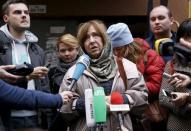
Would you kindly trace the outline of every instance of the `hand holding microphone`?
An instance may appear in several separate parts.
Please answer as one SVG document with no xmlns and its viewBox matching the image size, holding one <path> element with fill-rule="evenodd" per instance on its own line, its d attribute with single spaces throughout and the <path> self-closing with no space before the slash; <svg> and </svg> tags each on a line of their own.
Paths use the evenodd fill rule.
<svg viewBox="0 0 191 131">
<path fill-rule="evenodd" d="M 73 93 L 69 91 L 64 91 L 61 93 L 60 94 L 62 98 L 63 104 L 67 104 L 72 98 L 73 97 Z"/>
</svg>

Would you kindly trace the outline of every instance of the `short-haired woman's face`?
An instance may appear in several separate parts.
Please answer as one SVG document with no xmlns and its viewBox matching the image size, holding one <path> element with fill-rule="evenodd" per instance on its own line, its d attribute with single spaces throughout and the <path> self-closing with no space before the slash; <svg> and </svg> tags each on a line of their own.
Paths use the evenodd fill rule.
<svg viewBox="0 0 191 131">
<path fill-rule="evenodd" d="M 63 61 L 67 63 L 73 62 L 77 57 L 78 53 L 79 53 L 79 49 L 71 47 L 63 43 L 62 42 L 59 46 L 58 55 L 59 58 Z"/>
<path fill-rule="evenodd" d="M 93 26 L 90 26 L 87 33 L 87 36 L 84 42 L 84 46 L 85 50 L 91 58 L 95 59 L 99 57 L 100 56 L 103 49 L 103 41 L 101 37 L 98 33 Z"/>
</svg>

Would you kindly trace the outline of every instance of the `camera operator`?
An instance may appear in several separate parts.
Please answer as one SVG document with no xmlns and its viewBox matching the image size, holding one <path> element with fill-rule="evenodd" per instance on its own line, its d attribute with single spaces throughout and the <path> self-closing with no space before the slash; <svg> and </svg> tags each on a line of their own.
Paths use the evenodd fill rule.
<svg viewBox="0 0 191 131">
<path fill-rule="evenodd" d="M 165 72 L 172 75 L 170 78 L 167 78 L 163 77 L 161 88 L 159 95 L 159 98 L 160 104 L 169 109 L 169 114 L 167 124 L 167 130 L 179 131 L 183 129 L 186 130 L 191 130 L 190 123 L 191 125 L 191 107 L 191 101 L 187 98 L 190 98 L 189 94 L 191 93 L 190 83 L 191 69 L 191 48 L 188 48 L 191 43 L 191 19 L 187 19 L 181 23 L 178 29 L 177 34 L 177 38 L 176 42 L 177 42 L 174 46 L 174 54 L 173 59 L 166 64 L 165 68 Z M 169 92 L 172 92 L 170 96 L 165 95 L 162 90 L 165 90 Z"/>
</svg>

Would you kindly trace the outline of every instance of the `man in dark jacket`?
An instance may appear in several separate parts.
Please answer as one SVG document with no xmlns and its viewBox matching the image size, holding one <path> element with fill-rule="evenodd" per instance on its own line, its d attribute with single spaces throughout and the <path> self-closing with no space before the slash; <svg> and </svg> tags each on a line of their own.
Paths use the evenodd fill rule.
<svg viewBox="0 0 191 131">
<path fill-rule="evenodd" d="M 171 30 L 171 27 L 174 22 L 174 19 L 171 12 L 166 6 L 160 5 L 161 6 L 157 6 L 151 10 L 149 18 L 149 20 L 151 32 L 150 36 L 146 39 L 148 43 L 149 43 L 151 48 L 156 50 L 155 47 L 155 41 L 159 39 L 166 38 L 171 38 L 173 41 L 174 43 L 176 40 L 176 33 Z M 172 58 L 172 55 L 168 56 L 162 56 L 165 61 L 166 61 Z"/>
<path fill-rule="evenodd" d="M 0 56 L 0 65 L 14 65 L 21 64 L 25 62 L 32 64 L 35 68 L 33 73 L 26 78 L 28 79 L 23 79 L 16 84 L 20 86 L 18 87 L 23 87 L 32 90 L 41 90 L 49 93 L 49 84 L 47 75 L 48 69 L 44 67 L 45 62 L 44 53 L 42 49 L 37 45 L 38 39 L 34 34 L 27 30 L 30 26 L 30 17 L 28 8 L 26 2 L 23 0 L 7 0 L 2 7 L 3 19 L 6 24 L 0 27 L 1 34 L 0 32 L 0 44 L 6 47 L 6 53 Z M 4 118 L 4 122 L 6 127 L 10 130 L 15 129 L 26 128 L 38 128 L 39 126 L 38 119 L 39 121 L 39 111 L 35 110 L 11 110 Z M 48 113 L 43 112 L 43 115 Z"/>
</svg>

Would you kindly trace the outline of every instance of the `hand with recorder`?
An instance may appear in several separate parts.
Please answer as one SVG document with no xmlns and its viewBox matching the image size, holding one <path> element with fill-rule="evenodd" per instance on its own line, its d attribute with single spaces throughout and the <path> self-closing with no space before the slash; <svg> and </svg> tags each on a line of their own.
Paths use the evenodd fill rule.
<svg viewBox="0 0 191 131">
<path fill-rule="evenodd" d="M 191 83 L 191 79 L 190 76 L 180 73 L 174 73 L 171 77 L 170 81 L 169 79 L 169 84 L 175 87 L 176 88 L 183 88 L 188 87 L 189 89 L 188 85 L 189 87 Z"/>
<path fill-rule="evenodd" d="M 37 66 L 39 67 L 35 67 L 32 73 L 26 76 L 28 80 L 35 79 L 44 79 L 45 77 L 48 73 L 49 69 L 47 67 L 43 66 Z"/>
<path fill-rule="evenodd" d="M 13 86 L 1 80 L 8 80 L 11 82 L 13 82 L 22 77 L 23 76 L 19 76 L 11 74 L 6 70 L 15 69 L 15 65 L 2 65 L 4 66 L 0 66 L 0 79 L 1 77 L 0 84 L 0 103 L 8 106 L 13 108 L 22 109 L 27 109 L 46 108 L 57 108 L 61 107 L 62 104 L 66 104 L 67 103 L 72 99 L 73 95 L 73 93 L 69 91 L 65 91 L 59 94 L 55 94 L 55 95 L 47 93 L 41 92 L 42 91 L 27 90 L 22 88 L 18 88 L 18 86 Z"/>
<path fill-rule="evenodd" d="M 191 97 L 189 93 L 177 92 L 171 92 L 171 95 L 174 96 L 172 100 L 172 101 L 175 105 L 179 105 L 179 106 L 183 105 L 188 101 L 190 101 L 191 103 Z M 190 88 L 191 84 L 190 86 L 191 82 L 191 77 L 187 75 L 179 73 L 176 73 L 171 76 L 173 77 L 177 77 L 175 78 L 179 79 L 180 82 L 179 83 L 177 82 L 173 82 L 173 81 L 172 79 L 171 83 L 177 83 L 176 86 L 176 88 L 183 88 L 187 87 L 185 88 Z M 176 84 L 171 84 L 174 85 Z"/>
<path fill-rule="evenodd" d="M 167 78 L 170 85 L 175 87 L 176 88 L 183 88 L 189 86 L 191 83 L 191 78 L 188 76 L 184 74 L 180 73 L 175 73 L 172 75 L 169 74 L 165 72 L 163 74 L 164 79 L 165 78 Z"/>
<path fill-rule="evenodd" d="M 20 76 L 26 76 L 32 73 L 34 69 L 34 68 L 31 64 L 24 62 L 23 64 L 15 65 L 15 68 L 9 69 L 7 71 L 12 74 Z"/>
<path fill-rule="evenodd" d="M 1 65 L 0 68 L 0 79 L 4 79 L 2 80 L 13 83 L 15 82 L 23 76 L 18 76 L 10 73 L 8 72 L 7 71 L 7 70 L 11 70 L 15 69 L 16 66 L 14 65 Z"/>
</svg>

